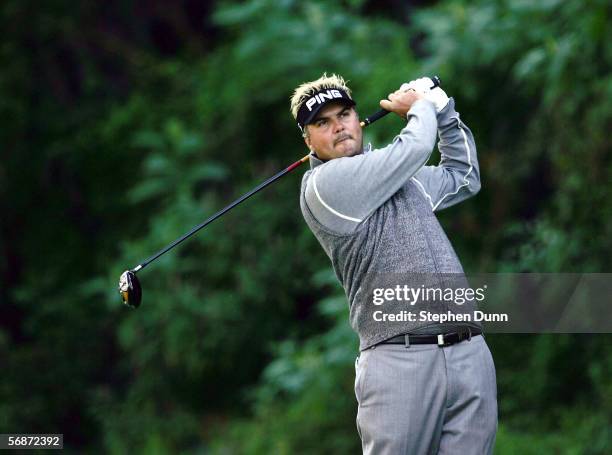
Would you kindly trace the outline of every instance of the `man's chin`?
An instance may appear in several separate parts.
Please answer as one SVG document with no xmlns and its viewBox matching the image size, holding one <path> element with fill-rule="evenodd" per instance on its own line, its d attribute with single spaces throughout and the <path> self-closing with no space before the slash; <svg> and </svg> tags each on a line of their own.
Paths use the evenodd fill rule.
<svg viewBox="0 0 612 455">
<path fill-rule="evenodd" d="M 346 156 L 348 157 L 357 155 L 361 153 L 362 151 L 361 149 L 355 146 L 353 147 L 347 148 L 346 150 L 342 152 L 342 156 Z"/>
<path fill-rule="evenodd" d="M 350 140 L 345 140 L 338 144 L 336 150 L 339 156 L 353 156 L 362 152 L 355 145 L 354 141 Z"/>
</svg>

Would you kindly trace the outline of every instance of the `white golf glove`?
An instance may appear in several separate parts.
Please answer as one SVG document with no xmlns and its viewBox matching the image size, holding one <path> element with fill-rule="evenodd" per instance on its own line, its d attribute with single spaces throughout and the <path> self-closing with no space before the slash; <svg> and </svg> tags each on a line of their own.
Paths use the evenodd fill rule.
<svg viewBox="0 0 612 455">
<path fill-rule="evenodd" d="M 435 83 L 428 77 L 424 77 L 402 84 L 400 90 L 404 91 L 412 89 L 421 94 L 428 100 L 432 102 L 435 106 L 437 114 L 438 113 L 445 108 L 448 103 L 449 99 L 445 92 L 440 87 L 430 88 Z"/>
</svg>

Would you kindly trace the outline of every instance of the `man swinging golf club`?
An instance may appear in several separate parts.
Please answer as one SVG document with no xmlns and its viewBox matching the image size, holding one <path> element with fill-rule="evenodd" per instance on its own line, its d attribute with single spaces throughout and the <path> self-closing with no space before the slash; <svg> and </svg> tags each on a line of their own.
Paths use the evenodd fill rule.
<svg viewBox="0 0 612 455">
<path fill-rule="evenodd" d="M 381 107 L 400 116 L 407 123 L 390 144 L 380 149 L 363 146 L 362 128 L 350 90 L 341 76 L 324 76 L 300 85 L 291 98 L 291 110 L 310 152 L 310 168 L 302 179 L 300 202 L 305 221 L 331 260 L 334 270 L 348 297 L 351 325 L 360 338 L 360 354 L 356 362 L 355 392 L 358 403 L 357 427 L 365 454 L 492 454 L 497 426 L 496 376 L 492 358 L 478 322 L 437 321 L 394 318 L 393 310 L 406 310 L 409 305 L 393 288 L 379 289 L 378 300 L 372 296 L 372 277 L 406 277 L 423 276 L 427 282 L 445 283 L 445 276 L 464 276 L 461 263 L 434 213 L 475 195 L 480 189 L 479 171 L 473 135 L 454 109 L 454 101 L 439 87 L 432 88 L 432 80 L 424 77 L 405 84 L 379 103 Z M 430 305 L 439 313 L 459 314 L 473 307 L 437 299 Z M 441 160 L 438 166 L 425 166 L 438 136 Z"/>
</svg>

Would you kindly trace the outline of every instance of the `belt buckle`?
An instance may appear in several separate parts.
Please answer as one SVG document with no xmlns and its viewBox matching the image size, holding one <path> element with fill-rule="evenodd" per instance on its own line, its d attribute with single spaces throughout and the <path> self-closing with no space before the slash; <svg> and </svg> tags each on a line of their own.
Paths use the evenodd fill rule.
<svg viewBox="0 0 612 455">
<path fill-rule="evenodd" d="M 437 343 L 439 347 L 441 347 L 445 346 L 444 338 L 444 334 L 438 334 L 437 337 Z"/>
</svg>

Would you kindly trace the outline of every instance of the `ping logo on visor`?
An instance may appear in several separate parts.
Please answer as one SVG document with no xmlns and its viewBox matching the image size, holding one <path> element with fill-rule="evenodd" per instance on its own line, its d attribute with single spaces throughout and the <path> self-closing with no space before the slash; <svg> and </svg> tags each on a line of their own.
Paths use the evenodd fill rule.
<svg viewBox="0 0 612 455">
<path fill-rule="evenodd" d="M 324 104 L 326 99 L 341 98 L 343 97 L 339 90 L 335 89 L 330 89 L 325 92 L 320 92 L 316 94 L 306 101 L 306 106 L 309 111 L 313 111 L 312 110 L 313 105 L 318 104 Z"/>
<path fill-rule="evenodd" d="M 329 88 L 327 89 L 323 89 L 312 95 L 304 101 L 298 111 L 297 120 L 298 126 L 302 131 L 307 124 L 311 123 L 323 106 L 332 101 L 341 101 L 346 104 L 352 106 L 356 104 L 344 90 L 340 89 Z"/>
</svg>

